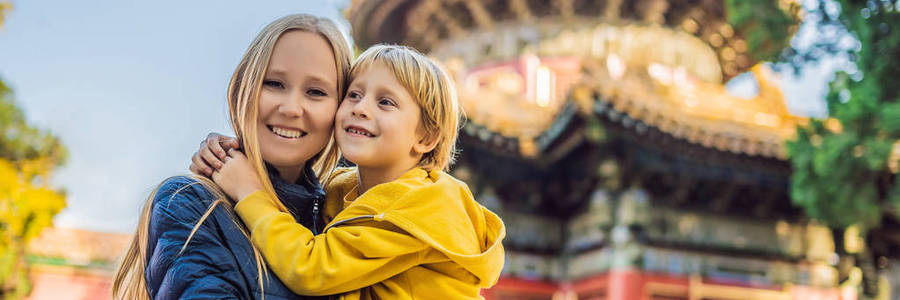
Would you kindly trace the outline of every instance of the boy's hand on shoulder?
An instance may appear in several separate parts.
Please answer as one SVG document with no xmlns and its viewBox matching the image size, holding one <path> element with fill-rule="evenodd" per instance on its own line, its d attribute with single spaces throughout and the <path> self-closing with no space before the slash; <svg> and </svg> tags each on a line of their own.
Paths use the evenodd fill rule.
<svg viewBox="0 0 900 300">
<path fill-rule="evenodd" d="M 222 167 L 212 174 L 213 181 L 221 187 L 226 194 L 236 201 L 240 201 L 256 191 L 264 189 L 252 165 L 243 153 L 234 149 L 230 149 Z"/>
<path fill-rule="evenodd" d="M 210 178 L 212 177 L 212 173 L 222 167 L 224 160 L 227 156 L 227 150 L 239 148 L 239 144 L 235 138 L 222 135 L 215 133 L 209 133 L 206 139 L 201 143 L 200 148 L 192 157 L 192 162 L 189 169 L 192 173 Z"/>
</svg>

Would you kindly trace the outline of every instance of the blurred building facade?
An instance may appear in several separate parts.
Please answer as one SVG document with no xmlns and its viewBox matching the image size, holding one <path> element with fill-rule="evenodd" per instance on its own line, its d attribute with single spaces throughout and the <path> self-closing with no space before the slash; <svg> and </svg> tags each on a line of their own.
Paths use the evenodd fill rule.
<svg viewBox="0 0 900 300">
<path fill-rule="evenodd" d="M 635 1 L 529 0 L 365 1 L 353 1 L 348 14 L 357 46 L 362 49 L 376 43 L 407 44 L 442 62 L 454 78 L 468 120 L 461 131 L 462 154 L 452 173 L 468 183 L 479 202 L 501 215 L 507 227 L 505 268 L 498 285 L 483 294 L 489 299 L 856 299 L 857 278 L 840 278 L 833 232 L 806 220 L 788 197 L 789 165 L 786 161 L 784 142 L 805 119 L 790 114 L 769 70 L 753 61 L 747 46 L 753 28 L 734 29 L 727 23 L 723 1 L 639 0 Z M 751 98 L 733 96 L 725 91 L 724 82 L 745 71 L 752 74 L 758 92 Z M 797 15 L 798 6 L 792 1 L 778 1 L 787 14 Z"/>
<path fill-rule="evenodd" d="M 28 260 L 31 265 L 30 277 L 33 288 L 28 300 L 53 300 L 64 299 L 81 300 L 110 299 L 112 279 L 116 266 L 131 239 L 131 235 L 125 234 L 96 232 L 69 228 L 50 227 L 44 230 L 39 237 L 29 243 L 28 250 Z"/>
</svg>

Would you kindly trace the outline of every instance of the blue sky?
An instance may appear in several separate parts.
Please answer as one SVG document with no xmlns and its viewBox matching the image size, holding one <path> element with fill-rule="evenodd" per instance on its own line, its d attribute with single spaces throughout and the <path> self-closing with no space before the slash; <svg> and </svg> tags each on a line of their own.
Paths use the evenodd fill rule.
<svg viewBox="0 0 900 300">
<path fill-rule="evenodd" d="M 228 132 L 224 95 L 228 79 L 250 41 L 265 24 L 285 14 L 304 12 L 330 17 L 338 21 L 346 33 L 349 27 L 340 10 L 349 0 L 248 2 L 244 1 L 122 1 L 118 0 L 76 1 L 13 0 L 13 7 L 0 30 L 0 77 L 15 91 L 15 98 L 30 123 L 51 131 L 62 139 L 70 154 L 69 162 L 55 174 L 54 185 L 66 190 L 68 207 L 56 217 L 56 225 L 102 231 L 131 232 L 135 226 L 140 205 L 156 185 L 168 176 L 186 173 L 190 156 L 209 131 Z M 800 78 L 782 77 L 780 84 L 788 97 L 790 109 L 799 115 L 824 115 L 822 99 L 831 72 L 840 62 L 833 59 L 811 68 Z M 735 90 L 746 94 L 752 85 L 745 82 L 732 84 Z"/>
<path fill-rule="evenodd" d="M 337 1 L 268 1 L 264 3 L 240 1 L 127 1 L 116 0 L 79 1 L 13 0 L 13 6 L 0 30 L 0 76 L 14 91 L 16 100 L 30 122 L 61 137 L 70 152 L 69 162 L 54 176 L 55 185 L 67 191 L 68 206 L 56 219 L 56 224 L 105 231 L 131 231 L 135 225 L 140 204 L 159 182 L 169 176 L 186 173 L 189 158 L 208 131 L 230 132 L 226 120 L 225 89 L 231 73 L 255 34 L 267 23 L 286 14 L 304 12 L 331 17 L 342 22 L 345 32 L 349 26 L 338 9 Z"/>
</svg>

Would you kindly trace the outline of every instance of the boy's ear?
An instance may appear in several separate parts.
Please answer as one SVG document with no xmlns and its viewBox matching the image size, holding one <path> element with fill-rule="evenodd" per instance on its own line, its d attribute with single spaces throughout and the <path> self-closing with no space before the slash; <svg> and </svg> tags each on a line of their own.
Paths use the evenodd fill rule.
<svg viewBox="0 0 900 300">
<path fill-rule="evenodd" d="M 438 139 L 436 134 L 427 134 L 423 137 L 414 145 L 413 150 L 418 153 L 423 154 L 429 153 L 435 148 L 437 144 L 439 139 Z"/>
</svg>

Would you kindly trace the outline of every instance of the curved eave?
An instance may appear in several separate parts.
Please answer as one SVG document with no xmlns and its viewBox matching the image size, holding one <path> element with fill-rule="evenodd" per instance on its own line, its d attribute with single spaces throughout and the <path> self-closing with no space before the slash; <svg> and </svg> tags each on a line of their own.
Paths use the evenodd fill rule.
<svg viewBox="0 0 900 300">
<path fill-rule="evenodd" d="M 722 152 L 786 160 L 785 141 L 793 137 L 797 126 L 805 123 L 808 119 L 792 115 L 787 111 L 781 91 L 768 78 L 768 70 L 763 65 L 753 69 L 760 93 L 754 98 L 746 99 L 730 95 L 722 86 L 688 79 L 681 83 L 673 82 L 664 83 L 638 70 L 630 71 L 621 77 L 612 77 L 604 66 L 593 63 L 586 63 L 582 83 L 568 90 L 564 106 L 544 128 L 536 130 L 541 134 L 509 136 L 503 133 L 533 125 L 520 120 L 497 121 L 502 115 L 473 113 L 463 132 L 495 147 L 502 152 L 512 152 L 530 159 L 545 160 L 560 156 L 568 144 L 559 137 L 569 137 L 573 115 L 579 114 L 587 118 L 599 117 L 615 123 L 621 123 L 624 128 L 641 132 L 651 128 L 688 143 Z M 488 101 L 482 96 L 478 101 Z M 474 101 L 464 97 L 462 101 Z"/>
<path fill-rule="evenodd" d="M 611 20 L 624 20 L 637 23 L 655 23 L 691 34 L 703 40 L 717 53 L 722 69 L 723 82 L 746 71 L 756 63 L 747 52 L 747 43 L 741 35 L 728 25 L 722 3 L 718 1 L 690 4 L 666 2 L 664 9 L 657 7 L 647 7 L 624 1 L 589 2 L 585 8 L 575 7 L 568 1 L 553 1 L 539 5 L 528 1 L 511 1 L 502 3 L 495 1 L 470 1 L 466 0 L 448 1 L 394 0 L 375 1 L 354 0 L 348 12 L 348 17 L 354 29 L 353 34 L 357 45 L 364 47 L 381 42 L 406 44 L 427 53 L 435 43 L 447 38 L 478 30 L 490 30 L 495 23 L 509 22 L 532 23 L 540 19 L 549 19 L 564 23 L 579 18 L 597 18 Z M 605 12 L 604 5 L 619 3 L 618 10 Z"/>
</svg>

